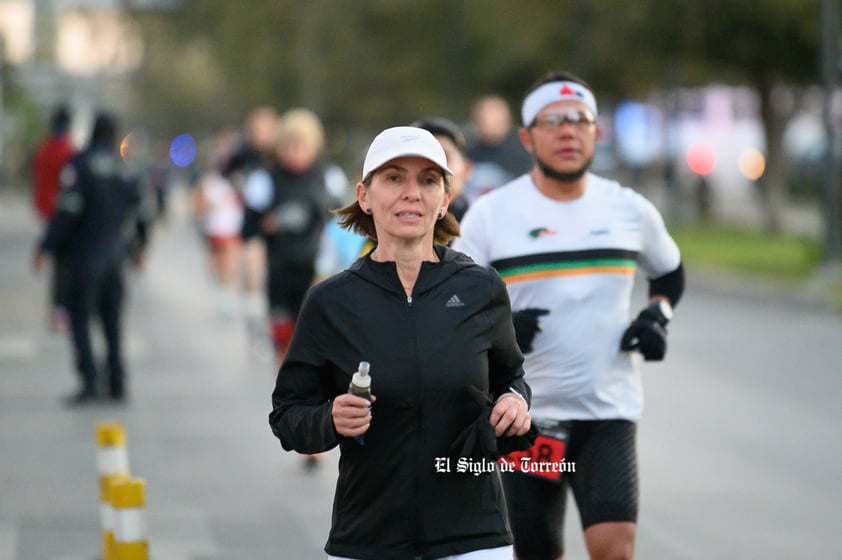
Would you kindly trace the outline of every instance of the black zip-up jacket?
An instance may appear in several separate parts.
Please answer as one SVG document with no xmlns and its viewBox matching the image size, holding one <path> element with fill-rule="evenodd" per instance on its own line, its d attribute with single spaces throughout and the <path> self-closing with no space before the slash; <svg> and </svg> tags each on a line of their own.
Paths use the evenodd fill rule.
<svg viewBox="0 0 842 560">
<path fill-rule="evenodd" d="M 493 400 L 512 389 L 529 399 L 532 394 L 523 378 L 522 355 L 516 344 L 507 292 L 502 279 L 491 269 L 474 264 L 466 255 L 441 246 L 436 247 L 441 263 L 423 262 L 412 296 L 406 297 L 393 262 L 378 263 L 365 256 L 345 271 L 311 288 L 298 320 L 289 351 L 278 374 L 269 421 L 284 449 L 313 454 L 340 445 L 341 452 L 331 531 L 325 549 L 329 554 L 365 560 L 433 559 L 512 543 L 498 472 L 459 473 L 450 445 L 480 414 L 467 389 L 472 385 L 486 392 Z M 371 388 L 377 400 L 372 407 L 372 422 L 362 444 L 336 433 L 331 416 L 332 398 L 347 391 L 352 375 L 361 360 L 370 362 Z"/>
</svg>

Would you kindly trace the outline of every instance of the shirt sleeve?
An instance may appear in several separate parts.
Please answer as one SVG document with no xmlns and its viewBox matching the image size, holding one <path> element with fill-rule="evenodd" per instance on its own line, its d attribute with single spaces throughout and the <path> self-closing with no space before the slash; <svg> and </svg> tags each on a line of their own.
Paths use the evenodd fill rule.
<svg viewBox="0 0 842 560">
<path fill-rule="evenodd" d="M 486 232 L 488 226 L 486 205 L 480 199 L 469 207 L 460 224 L 461 235 L 452 242 L 453 249 L 464 253 L 471 257 L 479 265 L 486 266 L 491 262 L 488 239 Z"/>
<path fill-rule="evenodd" d="M 273 196 L 274 187 L 271 175 L 265 169 L 257 169 L 248 175 L 244 188 L 244 200 L 245 204 L 248 208 L 257 212 L 263 212 L 270 206 Z"/>
<path fill-rule="evenodd" d="M 319 340 L 326 340 L 319 335 L 324 329 L 317 297 L 308 296 L 302 307 L 287 355 L 278 373 L 272 397 L 272 410 L 269 416 L 270 427 L 284 449 L 310 454 L 330 450 L 341 442 L 341 436 L 336 432 L 332 418 L 332 400 L 335 396 L 330 380 L 330 367 Z"/>
<path fill-rule="evenodd" d="M 335 165 L 328 165 L 325 170 L 324 177 L 326 190 L 331 199 L 331 203 L 341 204 L 347 197 L 349 182 L 347 177 L 342 169 Z"/>
<path fill-rule="evenodd" d="M 661 215 L 652 203 L 641 196 L 639 200 L 639 206 L 641 217 L 641 249 L 638 259 L 641 268 L 651 280 L 673 271 L 679 266 L 681 259 L 679 248 L 668 232 Z"/>
</svg>

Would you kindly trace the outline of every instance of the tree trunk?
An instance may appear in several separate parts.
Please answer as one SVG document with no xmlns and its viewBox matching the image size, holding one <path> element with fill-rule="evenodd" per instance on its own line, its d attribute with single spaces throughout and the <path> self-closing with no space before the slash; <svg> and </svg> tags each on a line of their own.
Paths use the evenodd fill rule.
<svg viewBox="0 0 842 560">
<path fill-rule="evenodd" d="M 755 86 L 760 96 L 761 104 L 760 109 L 766 144 L 766 166 L 764 174 L 756 181 L 755 187 L 762 216 L 762 226 L 765 233 L 772 234 L 780 233 L 782 228 L 781 219 L 781 207 L 785 198 L 784 191 L 785 177 L 782 153 L 782 139 L 785 119 L 776 113 L 771 99 L 772 95 L 772 87 L 771 80 L 762 79 L 756 80 Z"/>
</svg>

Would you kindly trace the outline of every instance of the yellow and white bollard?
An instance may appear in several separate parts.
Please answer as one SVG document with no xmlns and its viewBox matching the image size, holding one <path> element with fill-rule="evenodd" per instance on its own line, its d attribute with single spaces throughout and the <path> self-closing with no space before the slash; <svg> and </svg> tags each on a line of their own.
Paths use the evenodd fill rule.
<svg viewBox="0 0 842 560">
<path fill-rule="evenodd" d="M 123 473 L 128 474 L 129 470 L 125 431 L 119 423 L 97 423 L 96 428 L 96 436 L 97 446 L 96 459 L 98 475 L 103 476 Z"/>
<path fill-rule="evenodd" d="M 110 497 L 114 513 L 114 549 L 116 553 L 116 560 L 148 560 L 148 532 L 146 508 L 145 480 L 137 478 L 130 478 L 122 481 L 115 482 L 111 487 Z"/>
<path fill-rule="evenodd" d="M 110 488 L 116 480 L 129 478 L 129 471 L 125 432 L 119 423 L 98 423 L 95 430 L 97 447 L 96 456 L 96 461 L 100 490 L 100 513 L 102 533 L 102 546 L 103 560 L 116 560 L 113 545 L 113 510 L 110 498 Z"/>
<path fill-rule="evenodd" d="M 116 474 L 100 477 L 100 496 L 101 500 L 100 513 L 102 532 L 102 560 L 117 560 L 114 541 L 114 512 L 111 495 L 113 486 L 118 483 L 128 480 L 129 476 L 125 473 Z"/>
</svg>

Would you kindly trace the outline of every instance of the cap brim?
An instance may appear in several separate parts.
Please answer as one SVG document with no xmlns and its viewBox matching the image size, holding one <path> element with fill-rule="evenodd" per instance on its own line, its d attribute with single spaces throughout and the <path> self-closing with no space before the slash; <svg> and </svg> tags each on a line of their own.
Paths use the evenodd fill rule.
<svg viewBox="0 0 842 560">
<path fill-rule="evenodd" d="M 452 176 L 453 174 L 452 170 L 438 162 L 432 159 L 426 154 L 401 152 L 401 153 L 383 158 L 382 161 L 373 166 L 364 176 L 367 176 L 383 167 L 391 161 L 404 157 L 416 157 L 425 159 L 441 169 L 446 175 Z"/>
</svg>

